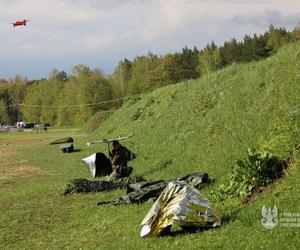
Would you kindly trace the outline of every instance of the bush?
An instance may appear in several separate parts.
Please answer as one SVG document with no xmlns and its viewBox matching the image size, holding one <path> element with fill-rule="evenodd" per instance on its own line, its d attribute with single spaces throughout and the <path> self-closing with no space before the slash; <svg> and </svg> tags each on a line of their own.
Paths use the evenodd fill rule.
<svg viewBox="0 0 300 250">
<path fill-rule="evenodd" d="M 269 152 L 264 150 L 248 149 L 248 154 L 246 158 L 241 160 L 236 160 L 236 165 L 232 167 L 232 173 L 230 177 L 229 185 L 221 185 L 213 194 L 217 199 L 223 200 L 229 197 L 232 198 L 244 198 L 249 196 L 256 190 L 261 186 L 268 185 L 273 182 L 281 176 L 285 163 L 283 160 Z"/>
</svg>

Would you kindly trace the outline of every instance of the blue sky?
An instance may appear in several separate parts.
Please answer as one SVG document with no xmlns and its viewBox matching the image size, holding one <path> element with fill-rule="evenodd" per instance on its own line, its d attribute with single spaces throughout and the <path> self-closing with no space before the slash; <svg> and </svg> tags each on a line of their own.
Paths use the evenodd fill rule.
<svg viewBox="0 0 300 250">
<path fill-rule="evenodd" d="M 286 0 L 282 1 L 274 0 L 240 0 L 146 0 L 0 0 L 0 78 L 11 78 L 18 74 L 33 79 L 45 78 L 55 68 L 70 73 L 73 66 L 79 64 L 84 64 L 92 68 L 100 68 L 105 74 L 110 74 L 121 59 L 126 58 L 131 59 L 138 55 L 146 54 L 150 51 L 156 54 L 160 55 L 181 50 L 185 46 L 202 48 L 213 39 L 218 45 L 233 37 L 240 39 L 246 34 L 261 33 L 265 31 L 271 23 L 275 26 L 285 27 L 290 30 L 300 22 L 300 0 Z M 31 19 L 27 27 L 12 27 L 11 23 L 17 19 Z"/>
</svg>

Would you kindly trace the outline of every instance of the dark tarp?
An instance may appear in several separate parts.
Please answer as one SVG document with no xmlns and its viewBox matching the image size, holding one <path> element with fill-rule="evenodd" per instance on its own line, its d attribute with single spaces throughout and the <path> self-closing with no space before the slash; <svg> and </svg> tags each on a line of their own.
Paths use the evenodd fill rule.
<svg viewBox="0 0 300 250">
<path fill-rule="evenodd" d="M 84 179 L 75 179 L 69 182 L 63 193 L 63 194 L 82 193 L 96 192 L 111 191 L 118 189 L 127 189 L 126 194 L 112 201 L 102 201 L 98 203 L 98 205 L 107 204 L 111 203 L 117 205 L 124 204 L 137 203 L 141 203 L 150 200 L 156 200 L 161 193 L 166 187 L 170 181 L 163 180 L 151 181 L 147 181 L 141 177 L 137 176 L 122 178 L 113 181 L 92 181 Z M 201 188 L 209 183 L 209 178 L 207 173 L 197 172 L 175 180 L 182 180 L 186 181 L 189 185 L 198 189 Z"/>
<path fill-rule="evenodd" d="M 171 181 L 160 180 L 158 181 L 144 181 L 142 182 L 129 184 L 127 187 L 127 194 L 117 198 L 114 202 L 115 205 L 122 204 L 137 203 L 141 203 L 150 200 L 156 200 L 158 197 L 168 184 Z M 183 180 L 187 182 L 191 186 L 200 189 L 204 185 L 208 184 L 209 180 L 208 174 L 199 172 L 191 174 L 176 180 Z M 101 202 L 97 204 L 101 205 Z"/>
</svg>

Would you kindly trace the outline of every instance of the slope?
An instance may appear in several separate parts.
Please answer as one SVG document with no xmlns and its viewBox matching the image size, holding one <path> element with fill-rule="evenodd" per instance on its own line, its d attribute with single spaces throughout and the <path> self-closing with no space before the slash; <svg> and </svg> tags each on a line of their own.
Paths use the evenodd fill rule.
<svg viewBox="0 0 300 250">
<path fill-rule="evenodd" d="M 282 48 L 278 54 L 261 62 L 232 66 L 194 81 L 189 81 L 159 89 L 144 96 L 130 99 L 124 106 L 103 123 L 96 133 L 88 136 L 71 131 L 61 131 L 33 134 L 11 134 L 1 135 L 2 140 L 0 165 L 2 185 L 0 190 L 1 204 L 0 222 L 2 226 L 0 233 L 0 244 L 3 249 L 182 249 L 299 249 L 299 227 L 290 227 L 282 223 L 272 230 L 265 229 L 261 223 L 262 206 L 270 207 L 274 205 L 278 207 L 278 220 L 289 219 L 293 213 L 299 224 L 300 202 L 299 192 L 300 188 L 299 154 L 295 149 L 295 145 L 299 144 L 300 114 L 300 43 Z M 218 229 L 189 234 L 156 238 L 139 239 L 140 223 L 153 203 L 145 203 L 140 205 L 114 206 L 110 205 L 98 207 L 96 203 L 101 200 L 111 200 L 123 194 L 123 190 L 112 192 L 81 195 L 77 194 L 66 197 L 58 194 L 59 190 L 63 189 L 67 181 L 76 177 L 88 178 L 88 173 L 80 160 L 96 151 L 107 151 L 106 145 L 86 147 L 86 141 L 130 134 L 134 136 L 123 144 L 137 153 L 137 159 L 130 163 L 134 168 L 134 173 L 142 175 L 148 179 L 168 179 L 180 177 L 194 171 L 205 171 L 215 180 L 213 184 L 201 191 L 213 201 L 223 221 L 223 225 Z M 261 144 L 283 158 L 289 157 L 291 151 L 295 151 L 293 161 L 283 177 L 247 203 L 236 200 L 219 201 L 210 193 L 220 185 L 228 183 L 231 169 L 237 160 L 245 157 L 249 147 L 256 147 Z M 62 154 L 57 148 L 48 144 L 54 139 L 71 135 L 75 140 L 75 147 L 83 150 L 70 154 Z"/>
<path fill-rule="evenodd" d="M 293 141 L 284 140 L 291 130 L 299 125 L 300 99 L 300 44 L 294 44 L 281 50 L 277 55 L 258 63 L 235 65 L 195 81 L 188 81 L 180 84 L 159 89 L 147 95 L 129 100 L 126 104 L 99 128 L 92 138 L 108 138 L 112 136 L 133 134 L 133 139 L 126 144 L 138 154 L 138 158 L 132 164 L 137 174 L 141 174 L 148 178 L 174 178 L 193 171 L 203 170 L 211 174 L 218 182 L 222 182 L 226 177 L 230 168 L 235 160 L 242 158 L 246 153 L 248 148 L 276 140 L 276 153 L 284 157 L 300 137 L 293 137 Z"/>
</svg>

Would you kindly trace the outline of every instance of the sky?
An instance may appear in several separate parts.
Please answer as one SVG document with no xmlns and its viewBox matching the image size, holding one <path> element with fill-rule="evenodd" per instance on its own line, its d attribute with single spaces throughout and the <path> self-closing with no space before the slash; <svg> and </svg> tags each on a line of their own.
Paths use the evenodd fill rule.
<svg viewBox="0 0 300 250">
<path fill-rule="evenodd" d="M 46 78 L 53 69 L 63 70 L 71 74 L 73 65 L 84 64 L 93 69 L 100 69 L 106 74 L 111 74 L 119 61 L 125 58 L 132 60 L 136 55 L 145 55 L 150 51 L 155 54 L 162 55 L 179 51 L 185 46 L 203 48 L 208 43 L 212 41 L 219 45 L 232 38 L 242 39 L 244 35 L 256 33 L 260 34 L 267 30 L 270 24 L 291 30 L 300 23 L 300 0 L 138 0 L 0 0 L 0 78 L 8 79 L 20 74 L 30 79 Z M 31 19 L 26 27 L 22 26 L 14 28 L 11 23 L 18 19 Z"/>
</svg>

